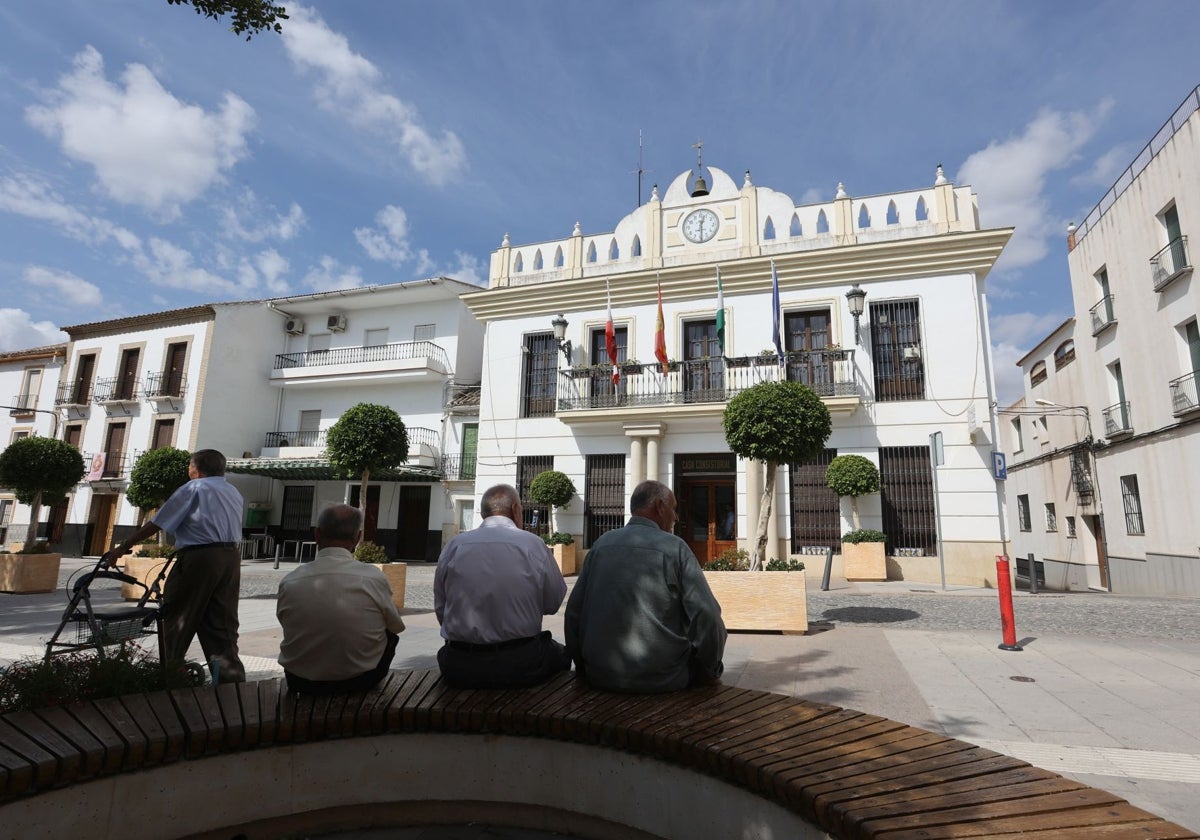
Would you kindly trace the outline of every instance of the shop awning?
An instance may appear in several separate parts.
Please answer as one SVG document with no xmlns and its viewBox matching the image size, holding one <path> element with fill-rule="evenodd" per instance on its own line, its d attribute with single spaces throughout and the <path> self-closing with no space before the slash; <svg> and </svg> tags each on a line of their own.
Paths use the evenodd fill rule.
<svg viewBox="0 0 1200 840">
<path fill-rule="evenodd" d="M 302 481 L 345 480 L 337 475 L 327 458 L 260 458 L 228 459 L 226 466 L 226 473 L 257 475 L 281 480 Z M 397 468 L 370 473 L 370 481 L 422 483 L 441 481 L 443 477 L 441 471 L 433 468 L 405 465 L 401 465 Z"/>
</svg>

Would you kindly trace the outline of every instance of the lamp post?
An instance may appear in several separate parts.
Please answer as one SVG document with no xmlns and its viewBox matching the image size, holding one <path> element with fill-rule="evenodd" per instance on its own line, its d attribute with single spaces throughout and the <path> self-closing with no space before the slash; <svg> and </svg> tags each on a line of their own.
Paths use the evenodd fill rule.
<svg viewBox="0 0 1200 840">
<path fill-rule="evenodd" d="M 565 338 L 568 322 L 561 313 L 551 320 L 551 324 L 554 338 L 568 365 L 571 363 L 572 344 L 570 340 Z"/>
<path fill-rule="evenodd" d="M 860 318 L 864 311 L 866 292 L 856 282 L 845 295 L 849 309 L 854 321 L 855 339 L 856 345 L 861 345 L 860 334 Z"/>
</svg>

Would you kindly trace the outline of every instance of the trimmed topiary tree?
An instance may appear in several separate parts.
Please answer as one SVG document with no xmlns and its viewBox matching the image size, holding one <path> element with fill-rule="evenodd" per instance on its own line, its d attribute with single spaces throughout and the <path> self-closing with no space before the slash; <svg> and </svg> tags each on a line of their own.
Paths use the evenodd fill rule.
<svg viewBox="0 0 1200 840">
<path fill-rule="evenodd" d="M 832 430 L 831 418 L 825 404 L 810 388 L 793 381 L 762 382 L 735 395 L 729 402 L 724 412 L 723 423 L 727 444 L 737 456 L 766 463 L 766 472 L 754 550 L 751 555 L 750 569 L 756 571 L 762 568 L 767 538 L 768 523 L 774 496 L 778 464 L 811 461 L 821 453 Z"/>
<path fill-rule="evenodd" d="M 391 407 L 369 403 L 359 403 L 347 411 L 328 431 L 326 437 L 326 454 L 338 477 L 360 480 L 359 508 L 365 511 L 368 483 L 371 473 L 396 467 L 406 462 L 408 457 L 408 439 L 405 423 Z"/>
<path fill-rule="evenodd" d="M 77 448 L 63 441 L 52 438 L 30 436 L 13 441 L 0 455 L 0 485 L 12 490 L 19 502 L 31 506 L 30 519 L 23 550 L 28 552 L 34 549 L 41 506 L 45 504 L 53 505 L 61 501 L 86 473 L 83 457 Z"/>
<path fill-rule="evenodd" d="M 172 447 L 161 447 L 141 454 L 132 467 L 129 485 L 126 490 L 126 500 L 140 509 L 142 523 L 150 512 L 159 507 L 181 486 L 189 480 L 188 468 L 190 461 L 190 452 Z"/>
<path fill-rule="evenodd" d="M 826 484 L 840 497 L 850 496 L 853 526 L 855 531 L 860 530 L 860 523 L 857 497 L 878 492 L 881 486 L 879 470 L 874 463 L 864 456 L 853 454 L 835 456 L 830 463 L 826 472 Z"/>
<path fill-rule="evenodd" d="M 566 474 L 555 470 L 547 470 L 537 475 L 530 484 L 529 493 L 530 500 L 540 505 L 547 505 L 551 507 L 551 530 L 557 532 L 557 508 L 565 509 L 576 494 L 576 489 L 573 483 Z"/>
</svg>

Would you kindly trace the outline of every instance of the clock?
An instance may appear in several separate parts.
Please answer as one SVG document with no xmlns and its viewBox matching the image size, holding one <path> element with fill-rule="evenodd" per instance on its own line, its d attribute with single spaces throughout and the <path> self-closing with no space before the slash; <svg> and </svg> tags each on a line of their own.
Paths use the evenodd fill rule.
<svg viewBox="0 0 1200 840">
<path fill-rule="evenodd" d="M 684 218 L 681 226 L 683 234 L 688 240 L 694 243 L 701 243 L 706 242 L 714 237 L 718 230 L 720 222 L 716 213 L 709 209 L 699 209 L 690 213 Z"/>
</svg>

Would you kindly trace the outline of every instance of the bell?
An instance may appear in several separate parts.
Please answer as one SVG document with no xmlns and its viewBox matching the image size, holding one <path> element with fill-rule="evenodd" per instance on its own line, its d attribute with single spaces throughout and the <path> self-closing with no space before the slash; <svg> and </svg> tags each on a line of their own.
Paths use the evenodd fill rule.
<svg viewBox="0 0 1200 840">
<path fill-rule="evenodd" d="M 691 193 L 691 197 L 701 197 L 709 194 L 709 190 L 706 182 L 702 175 L 698 175 L 695 182 L 694 187 Z"/>
</svg>

